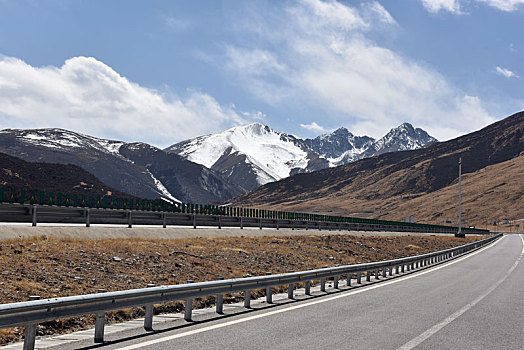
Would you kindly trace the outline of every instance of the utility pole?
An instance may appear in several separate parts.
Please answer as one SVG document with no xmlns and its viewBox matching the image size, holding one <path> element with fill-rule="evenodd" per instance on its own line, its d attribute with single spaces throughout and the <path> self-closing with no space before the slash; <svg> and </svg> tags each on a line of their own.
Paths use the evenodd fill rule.
<svg viewBox="0 0 524 350">
<path fill-rule="evenodd" d="M 466 234 L 462 233 L 461 226 L 462 222 L 461 224 L 461 171 L 462 159 L 463 158 L 459 157 L 459 194 L 458 213 L 458 231 L 455 235 L 455 237 L 460 237 L 462 238 L 466 236 L 464 235 Z"/>
</svg>

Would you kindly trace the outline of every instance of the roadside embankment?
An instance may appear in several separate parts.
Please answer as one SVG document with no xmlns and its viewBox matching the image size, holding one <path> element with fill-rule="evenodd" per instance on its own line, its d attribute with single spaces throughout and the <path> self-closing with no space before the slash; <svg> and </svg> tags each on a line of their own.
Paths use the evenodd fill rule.
<svg viewBox="0 0 524 350">
<path fill-rule="evenodd" d="M 163 239 L 202 238 L 233 237 L 287 236 L 318 235 L 326 235 L 379 236 L 433 236 L 437 235 L 452 236 L 449 234 L 394 232 L 348 231 L 342 230 L 313 230 L 269 229 L 247 228 L 243 229 L 237 228 L 224 228 L 220 229 L 207 227 L 171 227 L 163 228 L 159 226 L 135 226 L 131 228 L 116 225 L 94 226 L 88 227 L 77 225 L 41 225 L 33 227 L 28 224 L 21 225 L 0 225 L 0 240 L 44 236 L 65 239 L 126 239 L 130 238 Z"/>
<path fill-rule="evenodd" d="M 459 239 L 452 236 L 378 236 L 360 232 L 353 234 L 330 234 L 335 232 L 294 231 L 292 237 L 283 230 L 236 230 L 194 229 L 114 228 L 24 227 L 2 226 L 2 233 L 8 231 L 21 237 L 0 240 L 0 304 L 29 300 L 29 295 L 38 295 L 44 298 L 94 293 L 100 288 L 111 291 L 145 287 L 149 283 L 160 285 L 184 283 L 188 280 L 200 281 L 213 280 L 220 276 L 227 278 L 237 278 L 247 275 L 263 275 L 267 272 L 278 273 L 328 266 L 351 264 L 391 259 L 445 249 L 481 238 L 476 236 Z M 40 324 L 37 332 L 41 335 L 81 329 L 93 324 L 93 315 Z M 141 308 L 110 313 L 106 316 L 111 321 L 119 321 L 144 315 Z M 24 329 L 18 328 L 9 330 L 0 330 L 0 344 L 19 339 Z M 156 313 L 181 311 L 184 305 L 180 302 L 155 306 Z M 195 307 L 203 307 L 214 302 L 213 296 L 195 301 Z M 182 234 L 195 233 L 206 237 L 169 239 L 165 237 L 178 237 Z M 225 302 L 234 302 L 241 298 L 237 295 L 225 295 Z M 41 236 L 23 237 L 27 231 Z M 229 232 L 233 232 L 234 237 L 222 237 Z M 272 236 L 255 236 L 255 234 L 272 234 Z M 142 238 L 146 233 L 151 238 Z M 259 295 L 264 291 L 253 291 Z"/>
</svg>

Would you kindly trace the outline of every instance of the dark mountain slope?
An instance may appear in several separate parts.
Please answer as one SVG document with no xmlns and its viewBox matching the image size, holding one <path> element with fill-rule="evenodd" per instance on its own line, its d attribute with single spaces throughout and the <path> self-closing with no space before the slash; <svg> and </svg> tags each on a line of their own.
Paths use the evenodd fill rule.
<svg viewBox="0 0 524 350">
<path fill-rule="evenodd" d="M 131 196 L 115 190 L 106 185 L 93 175 L 78 166 L 72 165 L 27 162 L 21 159 L 0 153 L 0 187 L 7 189 L 14 188 L 18 190 L 43 190 L 53 192 L 72 193 L 95 196 L 101 196 L 108 195 L 122 197 L 129 197 Z"/>
<path fill-rule="evenodd" d="M 221 198 L 228 198 L 245 192 L 225 182 L 221 177 L 211 170 L 200 165 L 187 160 L 176 154 L 165 152 L 157 148 L 144 143 L 128 143 L 120 147 L 119 152 L 125 157 L 130 160 L 136 165 L 146 167 L 165 187 L 171 193 L 177 193 L 177 198 L 185 202 L 203 203 L 216 202 Z"/>
</svg>

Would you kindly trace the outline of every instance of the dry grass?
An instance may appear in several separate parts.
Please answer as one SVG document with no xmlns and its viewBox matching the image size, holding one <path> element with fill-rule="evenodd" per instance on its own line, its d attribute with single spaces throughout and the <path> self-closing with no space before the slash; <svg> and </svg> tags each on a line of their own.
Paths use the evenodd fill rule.
<svg viewBox="0 0 524 350">
<path fill-rule="evenodd" d="M 305 270 L 310 268 L 367 262 L 396 258 L 448 248 L 466 242 L 459 238 L 438 236 L 424 237 L 418 236 L 386 237 L 331 235 L 313 236 L 273 237 L 269 236 L 259 237 L 202 238 L 169 240 L 151 239 L 62 239 L 42 237 L 0 241 L 0 304 L 28 300 L 29 295 L 38 295 L 44 298 L 93 293 L 100 287 L 111 291 L 145 287 L 148 283 L 163 284 L 180 284 L 189 279 L 196 281 L 215 280 L 219 275 L 227 278 L 242 277 L 246 275 L 263 275 L 268 271 L 275 273 Z M 38 327 L 39 334 L 77 330 L 93 324 L 93 316 L 88 316 L 47 323 Z M 143 315 L 143 309 L 130 309 L 112 313 L 108 319 L 119 321 Z M 22 328 L 0 331 L 0 344 L 21 338 Z M 182 311 L 182 302 L 156 306 L 156 312 Z M 213 296 L 196 301 L 196 307 L 210 305 L 215 301 Z M 226 298 L 226 302 L 239 300 L 239 296 L 233 295 Z M 467 237 L 467 242 L 479 237 Z"/>
<path fill-rule="evenodd" d="M 350 215 L 389 220 L 402 220 L 407 216 L 414 216 L 416 221 L 434 224 L 441 224 L 446 220 L 451 220 L 455 225 L 458 214 L 458 182 L 434 192 L 384 197 L 381 193 L 388 192 L 388 188 L 395 185 L 405 175 L 402 170 L 389 177 L 378 180 L 372 185 L 361 186 L 362 179 L 355 181 L 333 194 L 318 193 L 304 201 L 292 196 L 279 203 L 272 203 L 257 206 L 264 209 L 268 208 L 289 211 L 300 211 L 321 213 L 331 215 Z M 489 166 L 473 173 L 464 175 L 462 184 L 463 206 L 463 222 L 467 225 L 474 225 L 479 228 L 485 228 L 496 230 L 501 228 L 487 226 L 488 222 L 504 219 L 519 219 L 524 218 L 524 163 L 524 154 L 507 161 Z M 362 215 L 369 212 L 371 215 Z M 523 225 L 521 221 L 521 231 Z"/>
</svg>

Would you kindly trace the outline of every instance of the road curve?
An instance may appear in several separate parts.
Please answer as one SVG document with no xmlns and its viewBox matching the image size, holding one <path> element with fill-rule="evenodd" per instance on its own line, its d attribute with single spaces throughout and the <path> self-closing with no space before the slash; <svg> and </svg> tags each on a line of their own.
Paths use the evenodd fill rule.
<svg viewBox="0 0 524 350">
<path fill-rule="evenodd" d="M 125 338 L 95 348 L 128 350 L 144 348 L 155 349 L 325 349 L 333 348 L 360 349 L 522 349 L 524 342 L 524 267 L 521 261 L 524 254 L 524 238 L 520 235 L 508 235 L 488 247 L 462 258 L 415 273 L 398 277 L 389 277 L 387 281 L 311 299 L 265 308 L 251 312 L 194 324 L 187 327 L 177 327 L 143 337 L 143 331 L 129 331 Z M 90 348 L 92 343 L 74 343 L 62 348 Z"/>
</svg>

